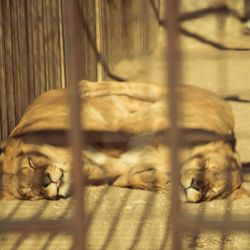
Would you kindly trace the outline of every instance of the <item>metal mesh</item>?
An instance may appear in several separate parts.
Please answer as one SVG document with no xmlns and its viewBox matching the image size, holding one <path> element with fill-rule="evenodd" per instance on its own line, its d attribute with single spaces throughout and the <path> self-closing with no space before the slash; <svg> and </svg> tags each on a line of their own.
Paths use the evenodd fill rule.
<svg viewBox="0 0 250 250">
<path fill-rule="evenodd" d="M 1 201 L 1 233 L 0 240 L 5 249 L 182 249 L 198 249 L 211 242 L 212 246 L 219 249 L 230 249 L 230 243 L 237 242 L 237 237 L 241 239 L 243 249 L 247 249 L 249 242 L 248 237 L 249 223 L 245 211 L 238 211 L 237 206 L 231 200 L 225 200 L 221 203 L 183 205 L 178 198 L 178 183 L 176 182 L 179 169 L 178 149 L 182 142 L 177 125 L 177 110 L 180 105 L 176 90 L 177 86 L 182 82 L 208 88 L 237 103 L 233 105 L 233 109 L 245 125 L 247 118 L 242 112 L 241 105 L 249 102 L 248 69 L 242 61 L 248 65 L 248 53 L 250 49 L 247 22 L 249 5 L 248 1 L 212 1 L 182 0 L 179 11 L 178 1 L 156 1 L 150 0 L 104 1 L 98 0 L 80 1 L 43 0 L 39 2 L 29 1 L 7 0 L 0 2 L 1 39 L 0 44 L 1 91 L 0 110 L 1 123 L 0 138 L 5 139 L 20 118 L 28 104 L 37 96 L 47 90 L 67 86 L 72 89 L 71 103 L 72 113 L 72 135 L 71 139 L 74 165 L 72 175 L 75 181 L 75 199 L 64 201 L 14 202 Z M 158 83 L 167 83 L 170 89 L 171 149 L 173 171 L 172 192 L 171 196 L 127 189 L 121 190 L 105 187 L 92 187 L 82 192 L 80 145 L 79 96 L 76 83 L 82 78 L 90 80 L 112 79 L 117 81 L 128 80 L 152 81 Z M 241 153 L 245 166 L 249 165 L 246 150 L 248 142 L 245 138 L 248 132 L 236 125 L 236 136 L 241 140 L 238 149 Z M 240 83 L 236 82 L 240 74 Z"/>
</svg>

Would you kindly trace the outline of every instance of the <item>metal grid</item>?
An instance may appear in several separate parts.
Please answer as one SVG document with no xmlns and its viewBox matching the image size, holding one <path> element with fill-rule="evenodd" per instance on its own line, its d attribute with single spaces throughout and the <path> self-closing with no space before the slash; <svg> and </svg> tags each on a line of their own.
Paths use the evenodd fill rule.
<svg viewBox="0 0 250 250">
<path fill-rule="evenodd" d="M 81 142 L 79 134 L 81 134 L 80 113 L 80 98 L 78 88 L 78 83 L 81 78 L 81 67 L 79 55 L 80 41 L 78 38 L 80 27 L 80 15 L 78 6 L 76 1 L 65 1 L 64 2 L 64 11 L 63 15 L 64 19 L 65 44 L 67 53 L 66 54 L 66 59 L 67 63 L 66 68 L 66 80 L 71 89 L 70 101 L 71 119 L 72 122 L 71 127 L 70 139 L 72 150 L 72 174 L 72 178 L 74 178 L 73 189 L 74 191 L 75 205 L 73 217 L 67 220 L 49 221 L 44 220 L 42 221 L 34 219 L 34 220 L 10 222 L 5 222 L 0 224 L 0 232 L 24 232 L 28 233 L 37 232 L 51 232 L 56 233 L 61 232 L 73 234 L 74 242 L 73 249 L 84 250 L 86 242 L 85 238 L 86 236 L 86 231 L 84 213 L 84 188 L 81 168 L 82 166 L 81 153 L 80 149 L 82 148 Z"/>
<path fill-rule="evenodd" d="M 81 146 L 80 138 L 79 103 L 79 95 L 76 82 L 81 78 L 81 65 L 78 52 L 81 45 L 77 43 L 78 39 L 80 18 L 77 5 L 75 1 L 70 1 L 64 0 L 65 8 L 66 12 L 64 14 L 65 19 L 66 41 L 66 60 L 68 63 L 66 66 L 66 79 L 72 90 L 71 101 L 72 129 L 71 138 L 73 161 L 74 168 L 72 174 L 75 181 L 75 197 L 77 202 L 72 220 L 64 221 L 35 221 L 6 223 L 0 227 L 1 232 L 11 231 L 40 232 L 54 232 L 65 231 L 69 233 L 74 232 L 75 240 L 75 244 L 74 249 L 86 249 L 86 233 L 87 229 L 82 225 L 86 225 L 84 214 L 84 193 L 82 182 L 80 166 L 81 166 L 81 159 L 79 149 Z M 178 148 L 181 144 L 181 140 L 177 125 L 178 117 L 177 118 L 179 104 L 176 90 L 180 81 L 179 72 L 181 71 L 179 64 L 181 58 L 179 54 L 178 46 L 179 42 L 178 35 L 179 20 L 178 15 L 178 1 L 174 0 L 166 0 L 168 8 L 166 8 L 168 29 L 168 49 L 167 60 L 172 62 L 168 66 L 168 84 L 170 91 L 170 97 L 169 101 L 171 122 L 171 152 L 172 158 L 171 165 L 174 166 L 172 170 L 173 175 L 172 190 L 178 190 L 178 184 L 175 180 L 177 179 L 179 162 L 178 157 Z M 181 233 L 191 230 L 195 231 L 210 230 L 220 230 L 223 232 L 237 230 L 248 231 L 250 228 L 249 222 L 237 221 L 227 221 L 219 222 L 215 220 L 203 221 L 199 219 L 195 220 L 189 218 L 181 212 L 181 206 L 177 195 L 173 192 L 170 212 L 172 220 L 173 239 L 172 244 L 173 249 L 181 249 Z"/>
<path fill-rule="evenodd" d="M 179 166 L 178 153 L 178 148 L 180 148 L 181 142 L 180 132 L 177 126 L 178 117 L 176 115 L 178 112 L 179 98 L 177 90 L 180 80 L 179 74 L 181 71 L 180 65 L 179 42 L 178 38 L 179 34 L 178 30 L 179 26 L 179 1 L 171 0 L 166 0 L 167 32 L 167 40 L 168 48 L 167 61 L 170 62 L 167 69 L 168 75 L 168 85 L 170 90 L 169 99 L 169 106 L 170 108 L 169 113 L 171 121 L 170 128 L 171 126 L 171 166 L 173 178 L 172 183 L 172 200 L 170 212 L 173 230 L 172 243 L 172 248 L 178 250 L 183 249 L 182 245 L 181 234 L 191 230 L 195 236 L 200 231 L 219 231 L 223 232 L 238 231 L 250 231 L 250 221 L 227 221 L 228 218 L 222 221 L 210 220 L 205 220 L 198 218 L 188 218 L 187 214 L 183 213 L 180 208 L 181 206 L 177 190 L 178 190 L 178 184 L 175 180 L 178 178 Z M 230 206 L 230 201 L 228 205 Z"/>
</svg>

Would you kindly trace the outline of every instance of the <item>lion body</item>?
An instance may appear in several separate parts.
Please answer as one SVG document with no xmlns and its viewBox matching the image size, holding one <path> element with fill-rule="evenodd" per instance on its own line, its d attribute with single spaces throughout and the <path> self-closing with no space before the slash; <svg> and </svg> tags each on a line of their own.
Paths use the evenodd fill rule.
<svg viewBox="0 0 250 250">
<path fill-rule="evenodd" d="M 168 139 L 169 122 L 167 101 L 168 91 L 162 86 L 134 82 L 130 83 L 120 83 L 112 82 L 94 83 L 82 81 L 79 86 L 82 101 L 81 108 L 81 115 L 82 127 L 85 131 L 86 146 L 82 152 L 84 164 L 83 173 L 88 184 L 99 184 L 108 183 L 115 186 L 137 188 L 160 191 L 168 190 L 171 172 Z M 185 199 L 190 202 L 197 202 L 227 197 L 236 191 L 241 195 L 241 167 L 238 155 L 235 151 L 234 122 L 232 111 L 229 104 L 211 92 L 192 86 L 179 86 L 181 112 L 179 124 L 184 134 L 185 141 L 181 151 L 180 161 L 181 165 L 180 180 L 184 193 Z M 30 186 L 30 190 L 34 189 L 35 193 L 22 195 L 23 192 L 12 191 L 14 197 L 32 199 L 44 197 L 49 198 L 67 197 L 70 192 L 70 169 L 71 157 L 65 134 L 69 129 L 69 119 L 68 90 L 59 89 L 47 92 L 38 97 L 28 108 L 17 126 L 13 130 L 7 143 L 2 169 L 2 173 L 6 176 L 17 175 L 22 168 L 27 172 L 33 172 L 39 169 L 40 176 L 49 175 L 50 179 L 42 177 L 36 177 L 37 181 Z M 26 174 L 21 171 L 21 175 L 25 180 Z M 16 185 L 13 189 L 17 189 Z"/>
</svg>

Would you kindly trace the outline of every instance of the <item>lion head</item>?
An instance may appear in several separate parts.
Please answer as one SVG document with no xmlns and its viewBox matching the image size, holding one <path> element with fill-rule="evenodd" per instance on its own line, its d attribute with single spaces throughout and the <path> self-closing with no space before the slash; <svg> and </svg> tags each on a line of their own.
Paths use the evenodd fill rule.
<svg viewBox="0 0 250 250">
<path fill-rule="evenodd" d="M 59 164 L 52 163 L 50 159 L 43 155 L 39 155 L 39 153 L 30 154 L 26 154 L 22 152 L 21 142 L 17 140 L 13 140 L 7 143 L 9 144 L 2 150 L 1 179 L 1 196 L 8 199 L 12 198 L 30 200 L 36 200 L 44 198 L 49 199 L 56 199 L 68 197 L 70 195 L 69 190 L 70 182 L 69 173 L 64 170 Z"/>
<path fill-rule="evenodd" d="M 220 142 L 212 143 L 205 146 L 194 155 L 185 161 L 182 166 L 181 171 L 180 183 L 184 193 L 184 200 L 187 202 L 194 202 L 209 201 L 218 198 L 224 198 L 228 197 L 241 187 L 242 181 L 242 177 L 241 166 L 238 154 L 230 149 L 230 145 Z"/>
<path fill-rule="evenodd" d="M 231 197 L 237 198 L 250 195 L 242 186 L 242 175 L 241 166 L 238 154 L 233 150 L 231 145 L 223 141 L 217 141 L 206 144 L 197 146 L 193 148 L 181 148 L 179 157 L 180 165 L 180 169 L 178 172 L 178 181 L 180 185 L 180 196 L 183 201 L 195 203 L 205 201 L 209 201 L 215 199 Z M 172 172 L 169 146 L 165 143 L 159 142 L 159 138 L 156 138 L 154 135 L 149 138 L 152 143 L 148 145 L 149 141 L 142 145 L 139 141 L 138 147 L 126 152 L 122 157 L 123 163 L 124 161 L 128 167 L 132 162 L 133 166 L 130 171 L 116 179 L 113 185 L 123 187 L 137 188 L 164 192 L 170 190 L 171 172 Z M 143 136 L 143 144 L 146 141 L 145 136 Z M 156 141 L 151 140 L 154 136 Z M 117 163 L 118 166 L 122 165 Z"/>
</svg>

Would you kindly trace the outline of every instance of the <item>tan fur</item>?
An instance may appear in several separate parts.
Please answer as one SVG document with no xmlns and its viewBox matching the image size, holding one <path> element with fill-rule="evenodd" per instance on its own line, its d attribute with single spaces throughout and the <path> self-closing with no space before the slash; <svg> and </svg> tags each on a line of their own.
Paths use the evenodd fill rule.
<svg viewBox="0 0 250 250">
<path fill-rule="evenodd" d="M 166 117 L 168 110 L 167 102 L 168 92 L 164 87 L 155 85 L 134 82 L 130 83 L 104 82 L 98 83 L 83 81 L 79 84 L 82 100 L 81 113 L 82 127 L 87 131 L 99 132 L 126 133 L 125 141 L 119 143 L 124 145 L 118 153 L 109 153 L 117 150 L 117 143 L 107 149 L 105 142 L 98 147 L 94 145 L 86 145 L 82 154 L 85 165 L 83 172 L 88 184 L 99 184 L 108 183 L 116 186 L 137 188 L 160 191 L 166 191 L 169 187 L 171 170 L 169 160 L 169 149 L 165 141 L 167 133 L 161 131 L 169 129 L 169 121 Z M 14 176 L 16 185 L 12 185 L 9 192 L 16 198 L 34 199 L 43 197 L 51 199 L 66 197 L 70 194 L 70 165 L 71 159 L 69 150 L 62 142 L 62 135 L 58 135 L 57 131 L 68 131 L 69 125 L 68 90 L 60 89 L 47 92 L 38 97 L 26 111 L 21 120 L 12 132 L 6 146 L 2 169 L 3 180 L 7 180 L 4 189 L 8 191 L 9 177 Z M 196 145 L 187 144 L 181 151 L 181 167 L 180 180 L 185 200 L 189 202 L 197 202 L 227 197 L 234 193 L 236 197 L 243 193 L 235 190 L 241 190 L 241 168 L 239 159 L 232 142 L 227 140 L 228 137 L 233 138 L 234 122 L 232 111 L 229 105 L 216 95 L 208 91 L 192 86 L 181 86 L 178 90 L 180 95 L 181 115 L 180 126 L 185 129 L 185 133 L 190 137 L 190 131 L 195 132 L 195 137 L 191 137 L 190 141 L 196 140 Z M 25 180 L 27 188 L 20 192 L 17 181 L 18 174 Z M 206 142 L 197 141 L 197 132 L 199 138 L 205 136 Z M 52 181 L 47 183 L 46 173 L 50 175 Z"/>
<path fill-rule="evenodd" d="M 168 97 L 168 91 L 162 86 L 152 84 L 136 83 L 120 83 L 114 82 L 94 83 L 82 81 L 79 85 L 81 97 L 86 96 L 84 103 L 82 100 L 82 116 L 81 114 L 82 125 L 86 130 L 99 131 L 107 130 L 115 132 L 120 131 L 132 132 L 136 134 L 149 131 L 154 132 L 169 126 L 169 120 L 164 117 L 168 111 L 167 103 L 164 97 Z M 179 88 L 183 108 L 181 114 L 182 118 L 180 126 L 192 128 L 201 128 L 224 134 L 231 133 L 234 127 L 234 121 L 232 111 L 229 105 L 215 94 L 197 87 L 184 85 Z M 40 96 L 29 106 L 21 120 L 11 133 L 11 137 L 38 131 L 47 130 L 62 130 L 69 129 L 69 122 L 68 89 L 59 89 L 46 92 Z M 151 122 L 141 122 L 141 118 L 142 120 Z M 137 122 L 136 126 L 132 125 Z"/>
</svg>

